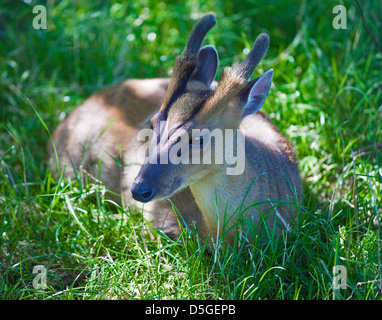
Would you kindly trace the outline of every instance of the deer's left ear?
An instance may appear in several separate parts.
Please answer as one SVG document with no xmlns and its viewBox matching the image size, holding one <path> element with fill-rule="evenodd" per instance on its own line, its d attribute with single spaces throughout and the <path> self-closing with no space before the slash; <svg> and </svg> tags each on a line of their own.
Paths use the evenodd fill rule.
<svg viewBox="0 0 382 320">
<path fill-rule="evenodd" d="M 257 80 L 253 85 L 248 96 L 248 100 L 246 105 L 245 105 L 243 117 L 244 117 L 250 114 L 256 113 L 263 105 L 268 95 L 271 86 L 273 74 L 273 69 L 270 69 L 257 79 Z"/>
<path fill-rule="evenodd" d="M 207 87 L 210 87 L 211 83 L 214 81 L 216 74 L 218 66 L 218 54 L 215 48 L 211 45 L 207 45 L 200 49 L 198 58 L 199 60 L 198 66 L 196 70 L 192 75 L 191 80 L 195 80 L 200 81 L 207 85 Z"/>
</svg>

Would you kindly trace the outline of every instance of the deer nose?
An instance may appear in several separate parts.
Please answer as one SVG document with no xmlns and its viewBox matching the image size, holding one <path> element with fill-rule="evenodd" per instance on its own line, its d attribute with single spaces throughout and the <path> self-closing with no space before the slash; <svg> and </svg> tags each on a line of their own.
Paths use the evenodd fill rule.
<svg viewBox="0 0 382 320">
<path fill-rule="evenodd" d="M 140 183 L 135 183 L 132 185 L 131 192 L 131 193 L 134 199 L 136 200 L 144 203 L 150 201 L 153 197 L 155 193 L 155 189 L 144 184 Z"/>
</svg>

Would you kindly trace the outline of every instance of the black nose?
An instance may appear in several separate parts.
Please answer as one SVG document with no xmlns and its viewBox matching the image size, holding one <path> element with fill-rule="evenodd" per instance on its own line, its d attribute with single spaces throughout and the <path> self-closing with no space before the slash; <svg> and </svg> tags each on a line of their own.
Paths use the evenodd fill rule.
<svg viewBox="0 0 382 320">
<path fill-rule="evenodd" d="M 155 192 L 154 188 L 152 188 L 144 184 L 138 183 L 134 183 L 132 186 L 131 191 L 133 198 L 136 200 L 144 203 L 150 201 L 153 197 L 155 193 Z"/>
</svg>

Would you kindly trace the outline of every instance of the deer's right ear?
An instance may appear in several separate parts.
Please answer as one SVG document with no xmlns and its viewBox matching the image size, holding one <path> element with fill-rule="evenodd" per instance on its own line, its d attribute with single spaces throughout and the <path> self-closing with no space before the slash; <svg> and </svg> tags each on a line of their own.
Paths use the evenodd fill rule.
<svg viewBox="0 0 382 320">
<path fill-rule="evenodd" d="M 268 95 L 271 86 L 273 74 L 273 69 L 270 69 L 257 79 L 257 80 L 254 84 L 251 89 L 248 97 L 248 101 L 245 107 L 243 117 L 244 117 L 250 114 L 256 113 L 263 105 Z"/>
<path fill-rule="evenodd" d="M 198 66 L 196 70 L 192 75 L 191 80 L 199 81 L 205 84 L 209 87 L 215 78 L 218 66 L 218 54 L 215 48 L 211 45 L 207 45 L 200 49 L 198 57 L 199 61 Z"/>
</svg>

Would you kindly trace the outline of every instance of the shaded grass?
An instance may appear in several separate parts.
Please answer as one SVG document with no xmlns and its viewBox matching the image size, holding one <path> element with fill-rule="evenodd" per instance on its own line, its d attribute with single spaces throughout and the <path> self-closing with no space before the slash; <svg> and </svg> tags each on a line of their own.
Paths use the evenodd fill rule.
<svg viewBox="0 0 382 320">
<path fill-rule="evenodd" d="M 4 2 L 0 10 L 0 130 L 0 297 L 4 299 L 332 299 L 333 266 L 341 264 L 347 268 L 347 289 L 339 291 L 338 299 L 380 299 L 380 230 L 377 223 L 381 212 L 382 177 L 382 128 L 381 84 L 382 56 L 365 33 L 355 2 L 343 1 L 348 10 L 348 30 L 332 29 L 332 5 L 320 2 L 270 1 L 265 4 L 254 4 L 250 1 L 233 2 L 223 1 L 164 2 L 71 1 L 47 2 L 48 30 L 34 30 L 31 26 L 33 17 L 30 4 Z M 264 109 L 296 148 L 304 181 L 304 215 L 293 230 L 276 239 L 246 243 L 231 250 L 222 246 L 206 249 L 194 231 L 186 230 L 176 242 L 152 229 L 143 219 L 139 211 L 126 211 L 107 199 L 105 187 L 90 179 L 79 181 L 54 180 L 48 170 L 46 146 L 51 132 L 63 117 L 94 91 L 127 78 L 168 76 L 173 66 L 174 57 L 182 50 L 187 35 L 199 14 L 214 11 L 219 23 L 205 41 L 217 47 L 221 68 L 244 58 L 243 48 L 249 48 L 258 33 L 269 32 L 271 39 L 270 51 L 255 74 L 274 68 L 274 84 Z M 370 32 L 379 37 L 381 8 L 378 1 L 362 3 Z M 48 270 L 48 287 L 45 291 L 33 289 L 33 268 L 43 264 Z M 153 31 L 157 38 L 150 43 L 147 35 Z"/>
</svg>

